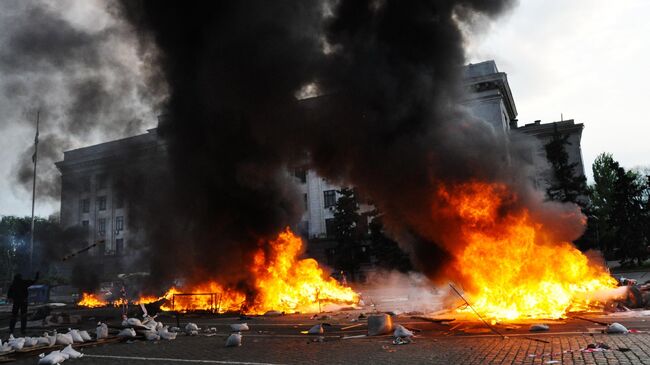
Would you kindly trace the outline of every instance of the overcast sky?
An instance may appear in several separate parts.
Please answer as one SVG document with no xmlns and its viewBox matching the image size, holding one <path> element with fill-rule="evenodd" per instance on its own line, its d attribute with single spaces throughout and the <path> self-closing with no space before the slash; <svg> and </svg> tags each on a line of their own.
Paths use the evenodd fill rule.
<svg viewBox="0 0 650 365">
<path fill-rule="evenodd" d="M 650 128 L 646 119 L 647 94 L 646 87 L 650 82 L 647 64 L 650 59 L 650 48 L 647 37 L 650 33 L 650 23 L 646 20 L 650 11 L 650 1 L 630 0 L 617 2 L 601 0 L 521 0 L 518 6 L 495 23 L 474 33 L 468 43 L 470 63 L 494 58 L 500 71 L 507 73 L 519 115 L 519 125 L 539 119 L 543 122 L 559 121 L 560 115 L 585 125 L 582 141 L 582 149 L 585 166 L 589 171 L 594 158 L 601 152 L 609 152 L 627 168 L 650 165 Z M 32 117 L 28 112 L 10 117 L 25 119 L 25 123 L 15 125 L 6 120 L 6 114 L 0 118 L 0 215 L 29 215 L 31 195 L 26 190 L 13 186 L 13 180 L 9 178 L 20 155 L 33 141 Z M 69 0 L 64 2 L 66 9 L 72 9 L 68 17 L 72 19 L 83 19 L 94 26 L 106 14 L 91 9 L 94 1 L 81 1 L 82 6 L 75 5 L 75 1 Z M 58 210 L 58 204 L 54 202 L 37 204 L 36 215 L 46 216 Z M 128 129 L 141 132 L 155 124 L 155 114 L 149 117 L 143 117 L 137 128 Z M 73 140 L 73 147 L 101 141 L 106 138 L 91 134 L 84 140 Z M 9 31 L 16 24 L 0 17 L 0 33 Z M 0 2 L 0 13 L 6 13 L 4 7 L 13 2 Z M 0 81 L 8 76 L 7 69 L 0 69 Z"/>
</svg>

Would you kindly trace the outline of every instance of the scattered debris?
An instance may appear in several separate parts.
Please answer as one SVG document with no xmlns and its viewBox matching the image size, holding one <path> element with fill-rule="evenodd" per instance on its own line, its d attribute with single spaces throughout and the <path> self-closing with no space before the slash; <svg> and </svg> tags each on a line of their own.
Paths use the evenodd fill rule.
<svg viewBox="0 0 650 365">
<path fill-rule="evenodd" d="M 534 324 L 530 326 L 529 331 L 534 332 L 548 331 L 549 330 L 549 326 L 546 324 Z"/>
<path fill-rule="evenodd" d="M 225 345 L 225 347 L 236 347 L 241 346 L 242 336 L 240 333 L 232 333 L 227 339 Z"/>
<path fill-rule="evenodd" d="M 626 352 L 633 351 L 630 348 L 620 347 L 618 347 L 617 350 L 622 352 Z"/>
<path fill-rule="evenodd" d="M 96 329 L 96 335 L 97 339 L 101 339 L 109 337 L 108 336 L 108 327 L 106 324 L 99 322 Z"/>
<path fill-rule="evenodd" d="M 72 345 L 68 345 L 62 350 L 61 351 L 62 354 L 66 354 L 68 355 L 70 359 L 76 359 L 82 357 L 83 355 L 82 353 L 77 351 L 72 348 Z"/>
<path fill-rule="evenodd" d="M 395 329 L 393 335 L 395 338 L 405 337 L 409 338 L 414 336 L 414 333 L 403 326 L 399 324 L 395 326 Z"/>
<path fill-rule="evenodd" d="M 323 325 L 321 324 L 317 324 L 319 325 L 314 325 L 313 327 L 309 329 L 307 333 L 310 334 L 323 334 L 324 332 Z"/>
<path fill-rule="evenodd" d="M 345 326 L 347 327 L 342 327 L 341 330 L 347 330 L 349 329 L 359 327 L 364 325 L 362 324 L 353 324 L 355 325 Z"/>
<path fill-rule="evenodd" d="M 47 356 L 43 353 L 39 355 L 40 360 L 39 358 L 38 364 L 41 365 L 53 365 L 58 364 L 66 360 L 66 356 L 69 357 L 69 355 L 65 355 L 63 354 L 59 351 L 54 351 L 47 355 Z"/>
<path fill-rule="evenodd" d="M 609 325 L 606 330 L 606 333 L 613 334 L 622 333 L 626 333 L 628 332 L 627 328 L 619 323 L 616 322 Z"/>
<path fill-rule="evenodd" d="M 393 344 L 398 345 L 403 345 L 412 343 L 413 341 L 411 338 L 407 337 L 398 337 L 394 339 Z"/>
<path fill-rule="evenodd" d="M 344 336 L 340 338 L 344 340 L 347 339 L 353 339 L 364 338 L 368 336 L 369 335 L 363 334 L 360 335 Z"/>
<path fill-rule="evenodd" d="M 188 323 L 185 328 L 185 331 L 187 335 L 194 336 L 198 335 L 199 327 L 194 323 Z"/>
<path fill-rule="evenodd" d="M 393 331 L 392 318 L 386 314 L 380 315 L 375 315 L 368 317 L 368 335 L 371 336 L 381 335 L 388 334 Z"/>
<path fill-rule="evenodd" d="M 544 363 L 546 364 L 557 364 L 561 362 L 558 360 L 549 360 Z"/>
<path fill-rule="evenodd" d="M 391 353 L 394 352 L 396 352 L 396 350 L 386 345 L 383 345 L 382 348 L 384 350 Z"/>
<path fill-rule="evenodd" d="M 231 331 L 235 332 L 248 331 L 249 329 L 247 323 L 243 323 L 239 324 L 232 324 L 230 325 Z"/>
<path fill-rule="evenodd" d="M 117 335 L 119 337 L 127 338 L 131 338 L 136 337 L 136 333 L 134 329 L 132 328 L 124 328 L 126 329 L 122 329 Z"/>
</svg>

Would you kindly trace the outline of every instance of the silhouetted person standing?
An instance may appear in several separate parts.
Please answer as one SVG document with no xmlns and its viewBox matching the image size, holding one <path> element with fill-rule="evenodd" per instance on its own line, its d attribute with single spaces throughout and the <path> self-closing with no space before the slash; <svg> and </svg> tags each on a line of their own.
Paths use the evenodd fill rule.
<svg viewBox="0 0 650 365">
<path fill-rule="evenodd" d="M 17 320 L 19 310 L 20 311 L 21 327 L 21 334 L 24 334 L 26 329 L 28 301 L 28 288 L 38 280 L 39 276 L 39 272 L 37 272 L 36 277 L 32 280 L 23 280 L 21 274 L 16 274 L 7 294 L 7 298 L 12 300 L 13 304 L 12 310 L 12 314 L 10 322 L 10 332 L 13 334 Z"/>
</svg>

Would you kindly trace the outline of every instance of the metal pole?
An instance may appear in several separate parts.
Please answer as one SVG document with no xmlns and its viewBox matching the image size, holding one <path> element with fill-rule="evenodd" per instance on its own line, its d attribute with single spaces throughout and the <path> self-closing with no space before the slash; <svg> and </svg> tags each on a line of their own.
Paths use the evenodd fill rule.
<svg viewBox="0 0 650 365">
<path fill-rule="evenodd" d="M 36 176 L 37 167 L 38 151 L 38 144 L 40 117 L 40 108 L 37 112 L 36 132 L 34 144 L 35 148 L 33 158 L 34 167 L 33 172 L 33 194 L 32 199 L 31 222 L 30 247 L 29 265 L 30 271 L 33 271 L 33 258 L 34 236 L 34 232 L 35 220 L 34 216 L 35 204 L 35 198 Z"/>
</svg>

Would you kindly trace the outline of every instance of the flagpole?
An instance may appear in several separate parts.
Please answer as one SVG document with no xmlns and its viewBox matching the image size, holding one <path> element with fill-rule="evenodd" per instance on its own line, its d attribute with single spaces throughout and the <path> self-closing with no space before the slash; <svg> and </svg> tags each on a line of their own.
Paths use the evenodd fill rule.
<svg viewBox="0 0 650 365">
<path fill-rule="evenodd" d="M 34 149 L 33 162 L 34 166 L 33 173 L 33 187 L 31 219 L 31 228 L 30 247 L 30 251 L 29 262 L 30 272 L 33 271 L 33 257 L 34 237 L 34 233 L 35 219 L 34 215 L 35 205 L 35 201 L 36 173 L 38 153 L 38 144 L 40 117 L 40 108 L 37 112 L 36 135 L 35 134 Z"/>
</svg>

